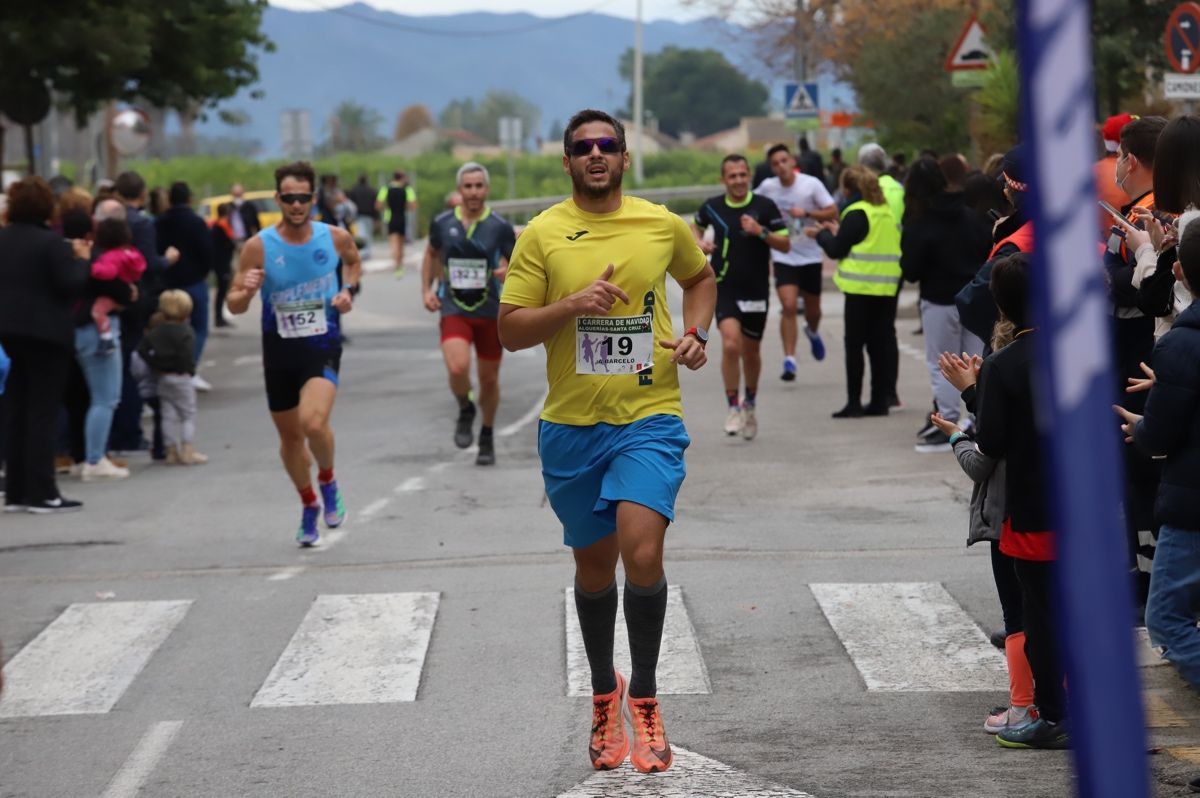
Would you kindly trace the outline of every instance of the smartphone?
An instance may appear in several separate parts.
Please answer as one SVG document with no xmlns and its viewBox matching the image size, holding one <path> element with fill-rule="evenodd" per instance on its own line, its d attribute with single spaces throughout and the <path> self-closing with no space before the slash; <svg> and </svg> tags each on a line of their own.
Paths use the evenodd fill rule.
<svg viewBox="0 0 1200 798">
<path fill-rule="evenodd" d="M 1112 216 L 1115 224 L 1129 231 L 1138 230 L 1136 226 L 1129 222 L 1119 210 L 1104 200 L 1099 200 L 1098 203 L 1102 208 Z"/>
</svg>

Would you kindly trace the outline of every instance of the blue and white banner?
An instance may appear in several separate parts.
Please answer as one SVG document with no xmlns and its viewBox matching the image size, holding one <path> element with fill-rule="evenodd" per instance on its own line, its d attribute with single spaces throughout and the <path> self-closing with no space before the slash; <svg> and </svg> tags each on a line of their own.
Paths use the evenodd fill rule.
<svg viewBox="0 0 1200 798">
<path fill-rule="evenodd" d="M 1023 135 L 1030 159 L 1030 211 L 1037 237 L 1034 256 L 1032 299 L 1038 334 L 1038 417 L 1050 458 L 1049 485 L 1057 533 L 1059 649 L 1067 671 L 1068 727 L 1072 739 L 1079 795 L 1089 798 L 1144 798 L 1149 795 L 1140 683 L 1133 652 L 1130 580 L 1121 506 L 1123 487 L 1119 431 L 1111 410 L 1117 388 L 1110 362 L 1110 322 L 1099 254 L 1095 241 L 1095 197 L 1091 154 L 1095 149 L 1090 10 L 1089 0 L 1018 0 L 1018 24 L 1022 85 Z"/>
</svg>

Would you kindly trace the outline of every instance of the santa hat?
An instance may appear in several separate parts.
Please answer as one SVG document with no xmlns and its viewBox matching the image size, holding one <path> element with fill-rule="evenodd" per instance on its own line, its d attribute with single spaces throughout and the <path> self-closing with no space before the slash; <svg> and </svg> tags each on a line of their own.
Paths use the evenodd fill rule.
<svg viewBox="0 0 1200 798">
<path fill-rule="evenodd" d="M 1101 130 L 1105 147 L 1108 152 L 1114 153 L 1118 151 L 1121 130 L 1125 126 L 1139 117 L 1126 113 L 1109 117 L 1104 123 Z"/>
</svg>

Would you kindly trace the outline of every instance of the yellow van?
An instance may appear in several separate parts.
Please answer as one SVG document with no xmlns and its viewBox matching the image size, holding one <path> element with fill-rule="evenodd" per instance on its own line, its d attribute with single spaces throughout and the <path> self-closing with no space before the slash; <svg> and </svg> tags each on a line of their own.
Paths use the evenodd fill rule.
<svg viewBox="0 0 1200 798">
<path fill-rule="evenodd" d="M 282 215 L 275 201 L 275 192 L 271 190 L 244 191 L 243 200 L 252 203 L 258 212 L 261 226 L 265 228 L 278 224 L 282 220 Z M 226 194 L 201 199 L 197 206 L 197 213 L 210 224 L 218 218 L 217 210 L 223 203 L 231 203 L 233 199 L 232 195 Z"/>
</svg>

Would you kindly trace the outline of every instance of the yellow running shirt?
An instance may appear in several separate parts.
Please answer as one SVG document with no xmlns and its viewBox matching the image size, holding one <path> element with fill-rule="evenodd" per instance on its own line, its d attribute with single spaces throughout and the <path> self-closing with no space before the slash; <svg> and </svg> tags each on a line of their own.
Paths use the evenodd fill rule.
<svg viewBox="0 0 1200 798">
<path fill-rule="evenodd" d="M 656 414 L 682 415 L 677 366 L 669 361 L 672 351 L 658 345 L 658 341 L 676 338 L 666 296 L 665 274 L 684 282 L 700 274 L 708 264 L 685 221 L 664 207 L 636 197 L 624 197 L 620 209 L 607 215 L 583 212 L 569 198 L 535 217 L 518 238 L 505 279 L 501 302 L 521 307 L 545 307 L 582 290 L 602 276 L 610 262 L 616 267 L 610 281 L 631 297 L 629 306 L 618 299 L 608 317 L 581 317 L 566 324 L 546 341 L 549 393 L 541 418 L 552 423 L 586 426 L 602 423 L 626 425 Z"/>
</svg>

